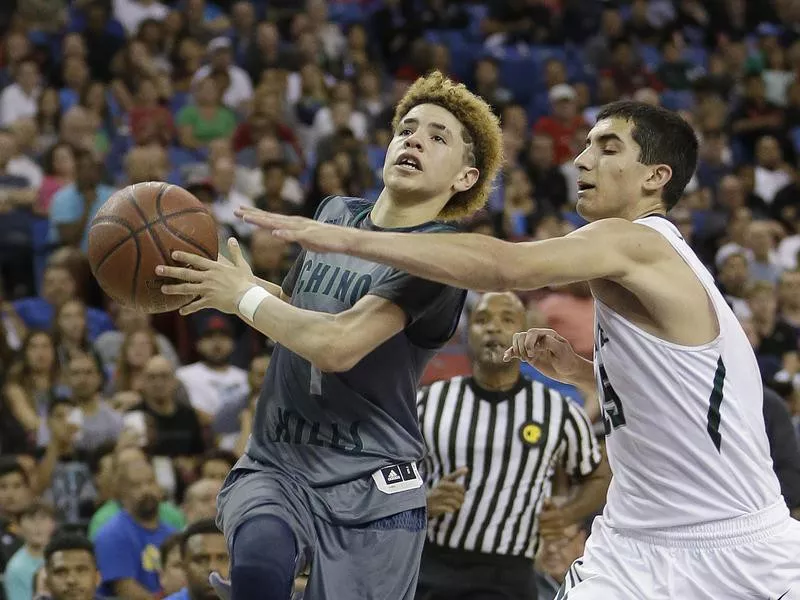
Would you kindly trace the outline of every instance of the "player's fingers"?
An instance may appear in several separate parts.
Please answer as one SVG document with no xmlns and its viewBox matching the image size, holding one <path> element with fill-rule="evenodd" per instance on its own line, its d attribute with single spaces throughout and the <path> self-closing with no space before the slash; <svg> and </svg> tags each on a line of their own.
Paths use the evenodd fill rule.
<svg viewBox="0 0 800 600">
<path fill-rule="evenodd" d="M 193 282 L 200 282 L 204 280 L 206 276 L 204 272 L 193 269 L 161 265 L 156 267 L 156 275 L 168 277 L 182 281 Z"/>
<path fill-rule="evenodd" d="M 515 352 L 517 356 L 520 360 L 524 361 L 531 357 L 527 351 L 526 346 L 527 333 L 522 332 L 515 335 L 514 340 Z"/>
<path fill-rule="evenodd" d="M 238 242 L 233 236 L 228 239 L 227 245 L 232 258 L 232 264 L 235 266 L 240 266 L 244 260 L 241 249 Z"/>
<path fill-rule="evenodd" d="M 208 301 L 204 298 L 200 298 L 184 306 L 179 309 L 179 315 L 185 316 L 191 314 L 208 307 Z"/>
<path fill-rule="evenodd" d="M 454 481 L 468 474 L 470 470 L 466 467 L 459 467 L 454 471 L 450 473 L 443 476 L 442 479 L 444 481 Z"/>
<path fill-rule="evenodd" d="M 524 348 L 525 356 L 532 359 L 537 358 L 541 350 L 541 341 L 544 335 L 540 330 L 530 330 L 524 333 Z"/>
<path fill-rule="evenodd" d="M 214 266 L 217 262 L 195 254 L 179 251 L 174 251 L 171 256 L 176 262 L 186 264 L 199 269 L 207 270 Z"/>
<path fill-rule="evenodd" d="M 241 217 L 245 222 L 256 225 L 263 228 L 270 229 L 278 229 L 282 227 L 290 227 L 293 217 L 282 215 L 248 207 L 241 207 L 235 211 L 236 215 Z"/>
<path fill-rule="evenodd" d="M 167 284 L 161 286 L 161 292 L 166 295 L 189 295 L 193 296 L 200 295 L 205 289 L 204 285 L 200 283 L 183 283 L 181 284 Z"/>
</svg>

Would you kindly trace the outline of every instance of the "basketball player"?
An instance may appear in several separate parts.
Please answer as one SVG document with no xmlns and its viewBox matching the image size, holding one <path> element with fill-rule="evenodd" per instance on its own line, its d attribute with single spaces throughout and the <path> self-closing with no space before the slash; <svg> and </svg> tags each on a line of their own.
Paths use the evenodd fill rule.
<svg viewBox="0 0 800 600">
<path fill-rule="evenodd" d="M 603 108 L 575 164 L 579 171 L 577 210 L 590 224 L 564 237 L 537 242 L 509 243 L 480 235 L 424 236 L 353 231 L 276 215 L 245 211 L 245 219 L 316 251 L 339 251 L 388 264 L 428 279 L 479 290 L 529 289 L 588 280 L 596 302 L 595 364 L 577 357 L 567 342 L 551 331 L 534 330 L 517 335 L 506 357 L 524 359 L 551 376 L 576 385 L 597 380 L 607 435 L 607 451 L 613 474 L 604 515 L 596 520 L 583 558 L 573 564 L 559 597 L 574 600 L 749 598 L 761 600 L 800 598 L 800 524 L 790 519 L 771 466 L 763 419 L 761 380 L 754 354 L 734 315 L 701 262 L 664 215 L 679 199 L 696 166 L 697 141 L 691 127 L 673 112 L 627 100 Z"/>
<path fill-rule="evenodd" d="M 281 286 L 255 280 L 234 239 L 230 243 L 233 264 L 176 252 L 175 259 L 195 269 L 160 267 L 157 273 L 185 281 L 164 287 L 164 293 L 197 295 L 197 299 L 180 311 L 183 315 L 208 306 L 237 315 L 277 342 L 256 407 L 253 429 L 246 451 L 227 478 L 218 500 L 218 519 L 231 549 L 231 591 L 217 579 L 218 591 L 237 600 L 288 600 L 295 575 L 311 562 L 306 600 L 380 599 L 413 599 L 426 525 L 426 491 L 416 466 L 425 451 L 416 413 L 416 386 L 429 359 L 454 333 L 465 297 L 465 291 L 414 277 L 375 262 L 329 253 L 303 252 Z M 484 203 L 501 158 L 499 123 L 485 102 L 436 72 L 412 85 L 395 110 L 394 131 L 383 172 L 385 187 L 375 204 L 356 198 L 328 197 L 317 210 L 316 219 L 358 229 L 412 232 L 420 237 L 454 228 L 437 220 L 467 217 Z"/>
</svg>

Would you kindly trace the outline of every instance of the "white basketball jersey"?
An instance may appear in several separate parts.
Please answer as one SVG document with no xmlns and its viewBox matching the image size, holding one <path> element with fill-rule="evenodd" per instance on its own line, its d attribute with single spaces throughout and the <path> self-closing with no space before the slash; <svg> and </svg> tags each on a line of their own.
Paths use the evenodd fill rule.
<svg viewBox="0 0 800 600">
<path fill-rule="evenodd" d="M 781 498 L 779 485 L 772 467 L 762 410 L 763 394 L 761 379 L 755 356 L 741 327 L 708 271 L 667 218 L 650 216 L 634 221 L 660 232 L 693 270 L 711 298 L 720 327 L 720 335 L 707 345 L 687 347 L 661 340 L 628 321 L 600 302 L 596 300 L 595 347 L 595 367 L 607 436 L 607 452 L 613 475 L 603 516 L 610 527 L 626 529 L 658 529 L 699 524 L 746 515 L 768 507 Z"/>
</svg>

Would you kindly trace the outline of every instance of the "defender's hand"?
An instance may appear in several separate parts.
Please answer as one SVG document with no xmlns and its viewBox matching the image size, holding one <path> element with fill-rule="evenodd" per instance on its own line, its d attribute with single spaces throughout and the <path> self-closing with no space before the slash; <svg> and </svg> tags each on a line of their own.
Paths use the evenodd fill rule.
<svg viewBox="0 0 800 600">
<path fill-rule="evenodd" d="M 235 214 L 246 222 L 271 231 L 275 236 L 290 242 L 295 242 L 310 250 L 320 252 L 348 253 L 353 235 L 358 235 L 358 231 L 350 228 L 327 224 L 303 217 L 291 216 L 268 212 L 249 207 L 241 207 L 235 210 Z"/>
</svg>

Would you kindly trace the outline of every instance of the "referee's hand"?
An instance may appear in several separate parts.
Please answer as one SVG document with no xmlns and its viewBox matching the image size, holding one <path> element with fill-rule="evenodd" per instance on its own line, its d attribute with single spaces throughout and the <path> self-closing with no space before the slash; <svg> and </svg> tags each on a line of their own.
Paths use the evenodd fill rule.
<svg viewBox="0 0 800 600">
<path fill-rule="evenodd" d="M 465 495 L 465 487 L 456 480 L 466 475 L 469 470 L 465 467 L 460 467 L 451 473 L 443 476 L 429 492 L 427 498 L 427 506 L 428 518 L 434 518 L 458 511 L 463 503 Z"/>
</svg>

